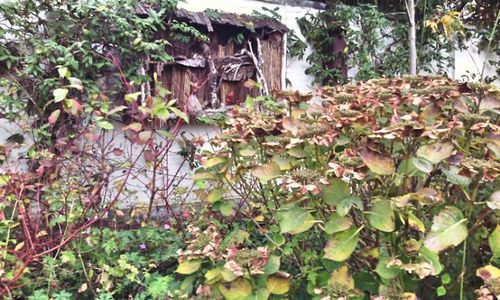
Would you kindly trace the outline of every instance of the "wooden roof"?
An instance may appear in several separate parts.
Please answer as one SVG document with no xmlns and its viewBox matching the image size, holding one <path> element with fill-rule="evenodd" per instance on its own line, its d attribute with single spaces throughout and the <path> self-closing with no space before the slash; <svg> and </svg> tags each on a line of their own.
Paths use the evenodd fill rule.
<svg viewBox="0 0 500 300">
<path fill-rule="evenodd" d="M 178 19 L 184 19 L 192 23 L 206 26 L 210 32 L 213 31 L 213 24 L 233 26 L 241 28 L 268 29 L 284 32 L 288 31 L 288 28 L 283 24 L 272 18 L 260 17 L 245 15 L 241 15 L 224 12 L 220 12 L 209 14 L 202 12 L 194 12 L 183 9 L 177 9 L 175 15 Z"/>
<path fill-rule="evenodd" d="M 272 18 L 268 17 L 244 15 L 217 11 L 216 13 L 196 12 L 178 8 L 174 13 L 174 17 L 180 20 L 187 21 L 188 23 L 206 26 L 209 32 L 213 32 L 213 25 L 225 25 L 240 28 L 246 28 L 248 29 L 253 28 L 254 30 L 263 29 L 275 30 L 283 33 L 288 31 L 288 28 L 280 22 Z M 148 15 L 155 8 L 148 6 L 140 6 L 136 8 L 137 15 Z"/>
</svg>

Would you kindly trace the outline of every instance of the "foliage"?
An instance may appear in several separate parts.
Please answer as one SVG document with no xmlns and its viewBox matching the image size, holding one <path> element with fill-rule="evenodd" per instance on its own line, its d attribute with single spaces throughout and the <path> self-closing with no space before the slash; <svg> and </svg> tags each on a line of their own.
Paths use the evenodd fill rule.
<svg viewBox="0 0 500 300">
<path fill-rule="evenodd" d="M 371 296 L 381 299 L 434 299 L 443 295 L 450 299 L 473 298 L 475 289 L 481 295 L 498 294 L 497 243 L 499 166 L 498 113 L 500 93 L 495 86 L 478 84 L 460 84 L 438 77 L 404 77 L 400 79 L 379 79 L 320 89 L 314 101 L 309 101 L 312 96 L 289 92 L 276 93 L 282 104 L 263 110 L 251 106 L 233 112 L 222 134 L 211 142 L 217 147 L 212 153 L 206 152 L 203 166 L 192 176 L 198 187 L 198 195 L 208 207 L 191 230 L 193 238 L 180 254 L 178 272 L 193 280 L 199 287 L 199 295 L 229 299 L 264 299 L 282 296 L 297 299 L 316 299 L 345 297 L 351 299 L 367 299 Z"/>
<path fill-rule="evenodd" d="M 347 75 L 342 69 L 344 63 L 350 68 L 356 69 L 353 79 L 364 80 L 384 76 L 392 76 L 406 73 L 408 52 L 407 48 L 399 46 L 406 40 L 406 33 L 403 23 L 392 22 L 373 5 L 347 6 L 339 5 L 334 8 L 320 12 L 316 15 L 308 14 L 299 20 L 301 31 L 313 48 L 313 52 L 307 59 L 311 65 L 305 72 L 314 76 L 315 82 L 325 84 L 344 83 L 348 80 Z"/>
<path fill-rule="evenodd" d="M 405 2 L 382 1 L 373 6 L 370 1 L 334 1 L 327 9 L 316 14 L 308 14 L 299 20 L 302 33 L 314 52 L 307 58 L 311 65 L 307 72 L 313 76 L 316 83 L 330 84 L 345 83 L 352 79 L 361 80 L 382 77 L 390 77 L 408 72 L 407 27 Z M 416 11 L 418 66 L 419 72 L 447 75 L 448 69 L 454 67 L 453 50 L 464 49 L 465 42 L 477 45 L 481 51 L 498 51 L 498 32 L 495 28 L 498 4 L 490 1 L 471 2 L 463 1 L 441 1 L 428 0 L 416 2 Z M 466 80 L 482 77 L 481 70 L 471 72 Z M 494 60 L 486 62 L 495 68 L 499 64 Z M 492 83 L 497 77 L 481 78 Z M 351 72 L 344 71 L 345 65 Z M 444 31 L 443 35 L 437 34 Z M 486 46 L 491 42 L 491 47 Z"/>
<path fill-rule="evenodd" d="M 68 299 L 82 298 L 107 299 L 124 299 L 131 295 L 136 299 L 162 299 L 166 296 L 172 297 L 181 293 L 181 288 L 173 275 L 175 268 L 177 255 L 176 250 L 182 247 L 181 238 L 175 231 L 165 226 L 157 227 L 150 225 L 136 229 L 121 230 L 101 229 L 93 228 L 87 237 L 75 240 L 67 247 L 53 256 L 45 256 L 40 267 L 29 274 L 21 281 L 22 287 L 14 293 L 23 296 L 28 299 L 61 299 L 62 295 Z M 165 244 L 169 244 L 169 248 L 164 248 Z"/>
<path fill-rule="evenodd" d="M 152 285 L 156 291 L 144 296 L 158 298 L 163 285 L 175 279 L 166 275 L 170 265 L 164 269 L 151 265 L 153 258 L 159 263 L 170 263 L 174 249 L 164 250 L 164 257 L 153 251 L 142 257 L 126 241 L 116 247 L 116 256 L 108 250 L 92 253 L 89 247 L 106 247 L 115 239 L 135 241 L 146 239 L 158 252 L 160 239 L 178 246 L 178 239 L 143 227 L 137 236 L 133 231 L 118 232 L 95 229 L 150 223 L 156 211 L 156 219 L 168 217 L 168 222 L 176 231 L 181 229 L 189 216 L 185 192 L 178 177 L 173 178 L 165 171 L 172 146 L 182 125 L 189 121 L 185 107 L 169 97 L 169 93 L 158 84 L 156 73 L 150 78 L 146 72 L 146 59 L 164 61 L 172 58 L 166 53 L 167 40 L 156 39 L 156 31 L 164 28 L 163 15 L 175 7 L 177 1 L 162 1 L 148 4 L 159 9 L 140 16 L 135 1 L 122 0 L 94 2 L 26 1 L 2 2 L 0 9 L 6 31 L 2 33 L 1 47 L 10 53 L 3 69 L 5 77 L 1 79 L 0 113 L 10 121 L 17 132 L 0 145 L 0 294 L 15 297 L 33 294 L 34 299 L 52 297 L 62 299 L 91 291 L 96 280 L 105 287 L 100 290 L 125 296 L 135 291 L 138 286 L 147 287 Z M 119 209 L 124 206 L 131 206 L 128 214 Z M 181 159 L 178 171 L 182 168 L 186 160 Z M 135 202 L 142 200 L 133 207 L 125 201 Z M 83 270 L 84 279 L 74 272 Z M 128 274 L 135 267 L 137 274 Z"/>
</svg>

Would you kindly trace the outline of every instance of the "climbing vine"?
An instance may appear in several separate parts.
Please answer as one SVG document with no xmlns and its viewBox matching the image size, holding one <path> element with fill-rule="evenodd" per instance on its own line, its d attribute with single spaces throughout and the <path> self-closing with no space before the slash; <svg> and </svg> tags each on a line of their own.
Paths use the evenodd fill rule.
<svg viewBox="0 0 500 300">
<path fill-rule="evenodd" d="M 305 72 L 314 77 L 314 83 L 329 84 L 345 83 L 353 79 L 358 80 L 404 74 L 408 72 L 408 52 L 407 41 L 408 21 L 404 5 L 385 6 L 368 4 L 348 5 L 337 3 L 316 14 L 309 13 L 298 21 L 302 33 L 312 49 L 312 53 L 306 58 L 311 65 Z M 478 6 L 494 9 L 495 4 L 488 5 L 481 3 L 474 6 L 467 4 L 461 6 L 461 1 L 418 1 L 416 9 L 418 65 L 419 71 L 447 75 L 454 64 L 453 50 L 465 48 L 465 42 L 476 38 L 479 50 L 487 52 L 488 35 L 494 23 L 494 17 L 489 27 L 481 26 L 486 18 L 478 13 Z M 492 42 L 493 46 L 489 50 L 498 51 L 498 37 L 495 33 Z M 488 61 L 491 66 L 498 67 L 495 61 Z M 498 77 L 485 78 L 489 83 Z M 472 73 L 470 77 L 479 75 Z"/>
</svg>

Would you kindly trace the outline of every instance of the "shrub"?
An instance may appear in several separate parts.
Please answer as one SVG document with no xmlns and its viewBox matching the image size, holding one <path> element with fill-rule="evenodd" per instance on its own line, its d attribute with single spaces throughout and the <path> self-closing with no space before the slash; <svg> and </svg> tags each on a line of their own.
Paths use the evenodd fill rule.
<svg viewBox="0 0 500 300">
<path fill-rule="evenodd" d="M 499 89 L 493 86 L 452 82 L 445 78 L 405 77 L 401 79 L 382 79 L 320 89 L 315 97 L 285 92 L 275 95 L 285 101 L 269 110 L 258 111 L 256 103 L 244 109 L 234 111 L 222 134 L 211 142 L 217 146 L 213 153 L 205 153 L 203 165 L 193 177 L 199 189 L 198 194 L 208 207 L 193 229 L 202 239 L 196 237 L 180 255 L 178 272 L 198 285 L 198 294 L 216 298 L 222 296 L 227 299 L 264 299 L 283 296 L 295 299 L 365 299 L 371 296 L 381 299 L 431 299 L 445 295 L 450 299 L 473 298 L 476 288 L 481 295 L 499 294 L 498 260 L 500 247 L 498 222 L 500 129 L 498 125 Z"/>
</svg>

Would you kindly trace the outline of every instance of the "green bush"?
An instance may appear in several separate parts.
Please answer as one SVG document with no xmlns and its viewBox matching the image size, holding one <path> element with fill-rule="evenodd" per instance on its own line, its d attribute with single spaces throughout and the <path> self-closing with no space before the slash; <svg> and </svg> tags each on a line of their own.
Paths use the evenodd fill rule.
<svg viewBox="0 0 500 300">
<path fill-rule="evenodd" d="M 137 299 L 163 299 L 167 296 L 173 296 L 180 293 L 180 287 L 175 280 L 173 273 L 175 269 L 177 256 L 176 251 L 182 247 L 182 236 L 178 236 L 176 232 L 168 228 L 149 225 L 141 228 L 129 230 L 93 229 L 85 238 L 74 240 L 70 246 L 52 256 L 48 255 L 44 257 L 39 268 L 35 268 L 19 282 L 21 287 L 15 291 L 15 295 L 20 295 L 31 300 L 40 299 L 74 299 L 78 296 L 82 299 L 125 299 L 132 295 Z"/>
<path fill-rule="evenodd" d="M 246 299 L 288 298 L 295 299 L 368 299 L 379 295 L 381 299 L 432 299 L 443 296 L 449 299 L 470 299 L 477 295 L 500 294 L 498 260 L 500 247 L 498 226 L 500 134 L 498 111 L 500 101 L 498 88 L 486 85 L 458 83 L 442 78 L 406 77 L 401 79 L 381 79 L 319 90 L 315 98 L 308 102 L 312 96 L 284 92 L 275 96 L 286 101 L 270 110 L 259 111 L 260 104 L 254 101 L 247 109 L 234 111 L 222 134 L 212 141 L 217 150 L 205 154 L 203 165 L 194 175 L 199 197 L 208 205 L 196 226 L 192 226 L 193 238 L 180 254 L 177 272 L 196 282 L 198 294 L 209 298 Z"/>
</svg>

